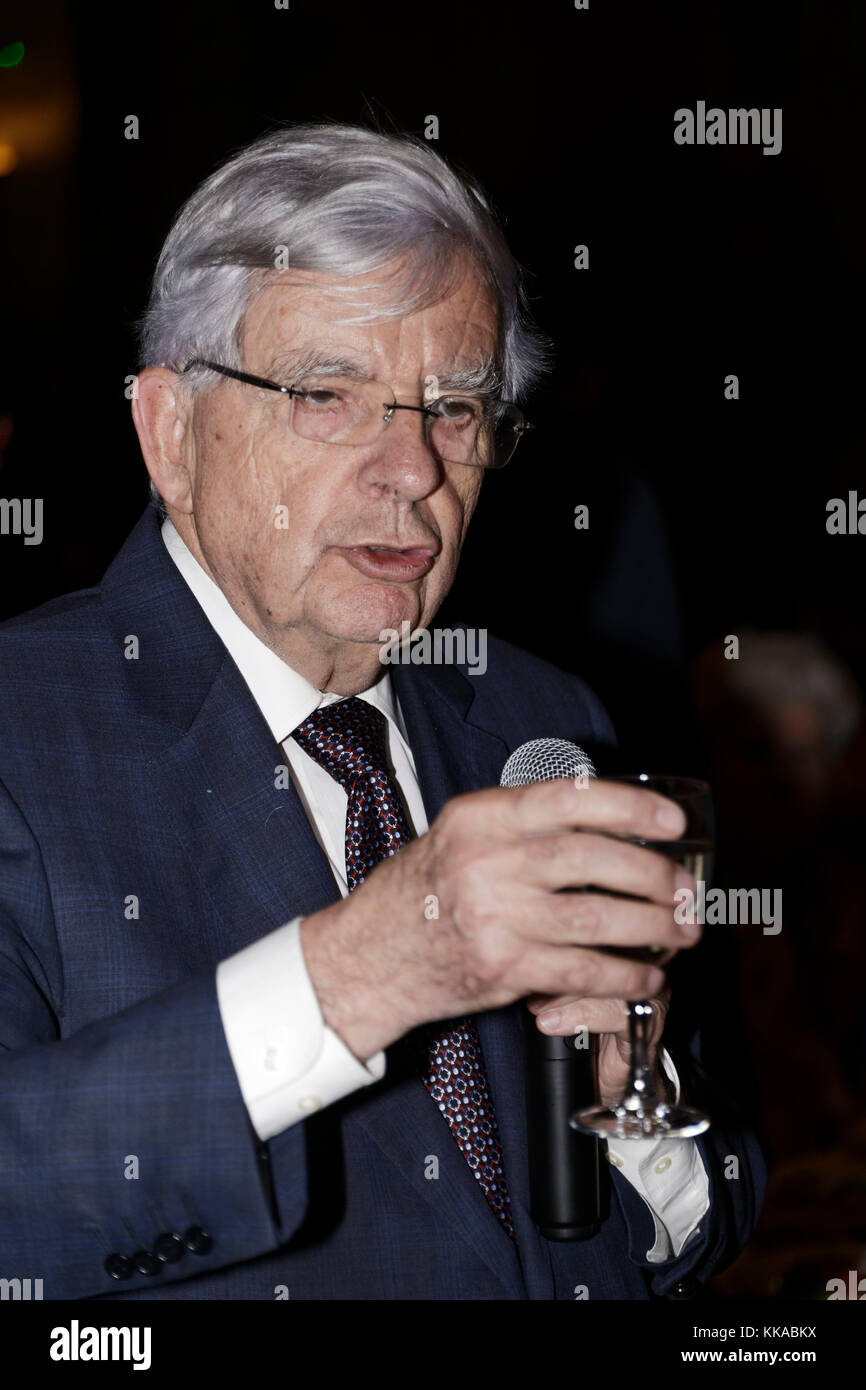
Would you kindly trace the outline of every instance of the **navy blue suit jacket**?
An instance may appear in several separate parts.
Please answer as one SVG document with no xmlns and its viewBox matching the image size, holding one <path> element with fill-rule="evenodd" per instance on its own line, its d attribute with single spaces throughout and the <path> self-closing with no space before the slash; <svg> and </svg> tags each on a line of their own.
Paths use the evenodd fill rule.
<svg viewBox="0 0 866 1390">
<path fill-rule="evenodd" d="M 647 1265 L 654 1224 L 643 1201 L 616 1172 L 602 1233 L 587 1243 L 551 1243 L 540 1236 L 529 1215 L 523 1087 L 525 1004 L 484 1013 L 478 1023 L 501 1131 L 519 1245 L 502 1230 L 412 1066 L 407 1043 L 394 1045 L 384 1079 L 261 1145 L 250 1126 L 221 1025 L 214 980 L 216 963 L 289 920 L 333 903 L 339 893 L 294 789 L 275 789 L 274 768 L 284 759 L 243 679 L 163 547 L 156 510 L 149 506 L 97 588 L 66 596 L 0 626 L 0 1274 L 43 1279 L 45 1298 L 332 1299 L 572 1299 L 583 1285 L 590 1300 L 680 1294 L 729 1261 L 750 1235 L 764 1186 L 763 1158 L 752 1135 L 722 1114 L 699 1146 L 710 1174 L 711 1210 L 681 1257 L 662 1266 Z M 583 682 L 498 640 L 489 642 L 487 674 L 472 677 L 452 666 L 392 668 L 429 820 L 455 793 L 496 784 L 509 752 L 531 737 L 560 736 L 597 748 L 614 741 L 608 718 Z M 211 1247 L 117 1282 L 104 1268 L 107 1256 L 151 1249 L 158 1235 L 205 1227 Z M 430 1155 L 439 1159 L 439 1177 L 428 1179 Z"/>
</svg>

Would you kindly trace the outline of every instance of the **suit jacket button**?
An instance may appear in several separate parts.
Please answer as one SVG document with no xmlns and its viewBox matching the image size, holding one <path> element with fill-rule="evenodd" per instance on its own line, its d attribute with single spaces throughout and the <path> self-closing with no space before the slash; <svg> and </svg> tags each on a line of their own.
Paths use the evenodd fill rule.
<svg viewBox="0 0 866 1390">
<path fill-rule="evenodd" d="M 104 1260 L 104 1268 L 111 1277 L 118 1280 L 125 1280 L 132 1276 L 133 1268 L 132 1261 L 120 1253 L 113 1252 Z"/>
<path fill-rule="evenodd" d="M 191 1226 L 185 1233 L 185 1243 L 188 1250 L 198 1255 L 206 1255 L 211 1251 L 213 1244 L 212 1238 L 208 1232 L 200 1226 Z"/>
<path fill-rule="evenodd" d="M 173 1232 L 161 1234 L 154 1243 L 154 1252 L 163 1263 L 172 1263 L 181 1259 L 185 1253 L 184 1241 L 181 1236 Z"/>
<path fill-rule="evenodd" d="M 669 1296 L 678 1299 L 687 1299 L 695 1297 L 698 1289 L 697 1281 L 689 1275 L 676 1283 L 671 1290 Z"/>
<path fill-rule="evenodd" d="M 162 1266 L 160 1261 L 152 1251 L 142 1249 L 135 1252 L 132 1257 L 132 1261 L 136 1269 L 141 1273 L 145 1275 L 154 1275 L 160 1272 Z"/>
</svg>

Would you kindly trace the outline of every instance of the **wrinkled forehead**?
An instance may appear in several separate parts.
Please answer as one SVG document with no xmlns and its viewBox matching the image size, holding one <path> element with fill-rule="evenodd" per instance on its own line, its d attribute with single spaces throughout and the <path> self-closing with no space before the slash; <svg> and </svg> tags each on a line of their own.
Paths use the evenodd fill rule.
<svg viewBox="0 0 866 1390">
<path fill-rule="evenodd" d="M 438 294 L 421 295 L 422 307 L 413 307 L 401 264 L 349 278 L 311 271 L 268 277 L 255 293 L 245 315 L 239 344 L 246 368 L 279 379 L 319 351 L 329 350 L 335 361 L 356 366 L 362 376 L 397 371 L 422 376 L 467 377 L 478 371 L 481 386 L 498 373 L 500 315 L 496 298 L 485 277 L 472 261 L 455 262 L 438 286 Z"/>
</svg>

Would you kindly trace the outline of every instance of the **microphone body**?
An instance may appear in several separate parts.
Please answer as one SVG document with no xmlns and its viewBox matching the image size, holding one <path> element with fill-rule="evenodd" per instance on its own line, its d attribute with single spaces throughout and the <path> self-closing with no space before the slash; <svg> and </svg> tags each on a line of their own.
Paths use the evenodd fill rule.
<svg viewBox="0 0 866 1390">
<path fill-rule="evenodd" d="M 590 1034 L 587 1046 L 575 1046 L 582 1038 L 542 1035 L 531 1017 L 524 1021 L 527 1032 L 526 1057 L 526 1101 L 531 1213 L 543 1236 L 552 1241 L 578 1241 L 592 1238 L 601 1230 L 601 1140 L 572 1130 L 568 1120 L 574 1111 L 595 1102 L 595 1040 Z M 507 759 L 500 785 L 513 786 L 565 777 L 584 779 L 596 775 L 590 759 L 576 744 L 557 739 L 538 739 L 522 745 Z"/>
<path fill-rule="evenodd" d="M 595 1103 L 594 1040 L 588 1049 L 575 1050 L 575 1038 L 543 1035 L 531 1019 L 528 1025 L 526 1098 L 529 1144 L 530 1196 L 532 1217 L 547 1240 L 578 1241 L 592 1238 L 601 1230 L 601 1140 L 584 1135 L 569 1127 L 569 1117 L 577 1110 Z"/>
</svg>

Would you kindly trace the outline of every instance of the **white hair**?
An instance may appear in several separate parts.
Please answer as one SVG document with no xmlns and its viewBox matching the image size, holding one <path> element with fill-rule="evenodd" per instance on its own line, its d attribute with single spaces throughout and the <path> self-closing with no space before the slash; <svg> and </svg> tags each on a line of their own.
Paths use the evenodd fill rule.
<svg viewBox="0 0 866 1390">
<path fill-rule="evenodd" d="M 191 358 L 206 358 L 242 370 L 240 347 L 245 313 L 254 295 L 275 279 L 291 280 L 292 272 L 318 271 L 347 279 L 397 263 L 387 282 L 390 308 L 359 298 L 357 286 L 333 286 L 328 295 L 348 298 L 354 313 L 339 321 L 358 324 L 400 318 L 436 302 L 451 290 L 468 253 L 492 293 L 498 309 L 498 345 L 491 383 L 505 399 L 521 403 L 550 364 L 551 344 L 534 326 L 529 312 L 522 269 L 510 251 L 494 209 L 475 180 L 463 171 L 458 173 L 422 139 L 324 121 L 276 129 L 247 146 L 205 180 L 179 211 L 159 256 L 147 309 L 140 320 L 140 368 L 160 364 L 180 371 Z M 193 368 L 185 379 L 192 392 L 214 379 L 206 369 Z"/>
</svg>

